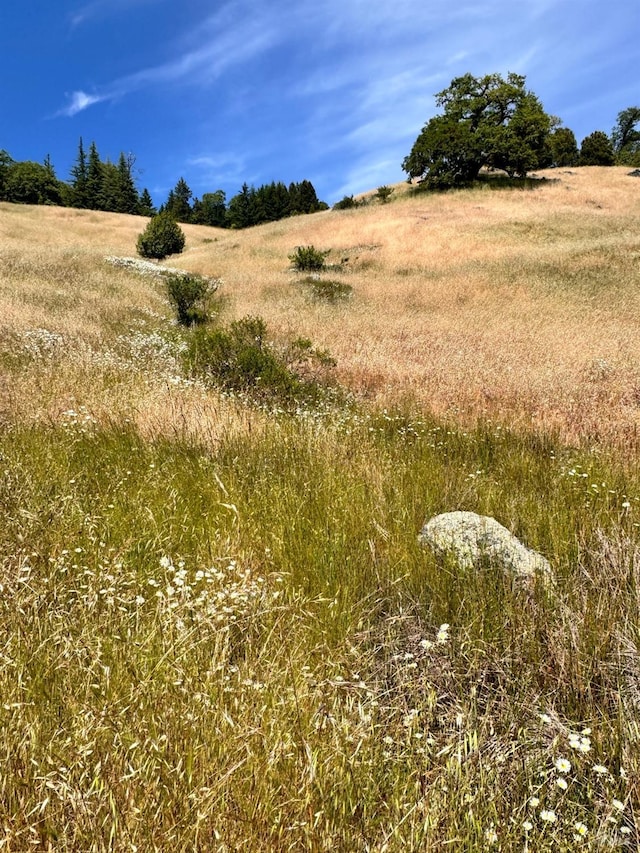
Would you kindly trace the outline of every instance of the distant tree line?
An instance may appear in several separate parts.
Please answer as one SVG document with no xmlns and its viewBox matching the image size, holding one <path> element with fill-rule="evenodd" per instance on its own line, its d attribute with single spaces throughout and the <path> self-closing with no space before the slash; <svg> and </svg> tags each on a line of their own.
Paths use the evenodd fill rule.
<svg viewBox="0 0 640 853">
<path fill-rule="evenodd" d="M 0 150 L 0 201 L 29 204 L 46 204 L 87 209 L 152 216 L 157 213 L 148 189 L 138 192 L 134 175 L 135 156 L 121 153 L 116 163 L 101 159 L 95 141 L 90 144 L 88 152 L 80 138 L 77 156 L 68 181 L 59 180 L 48 155 L 43 164 L 30 161 L 15 161 L 5 150 Z M 184 179 L 180 178 L 159 211 L 168 213 L 178 222 L 200 224 L 226 228 L 242 228 L 299 214 L 311 213 L 329 208 L 318 197 L 310 180 L 286 185 L 280 182 L 261 186 L 257 189 L 244 184 L 240 192 L 231 198 L 228 204 L 223 190 L 203 194 L 201 199 L 195 198 Z"/>
<path fill-rule="evenodd" d="M 70 180 L 66 182 L 58 179 L 48 155 L 43 164 L 31 161 L 16 161 L 4 150 L 0 151 L 0 200 L 28 204 L 46 204 L 105 211 L 146 215 L 155 213 L 151 197 L 146 188 L 139 194 L 133 175 L 135 156 L 121 152 L 117 164 L 100 158 L 96 145 L 92 142 L 87 153 L 80 138 L 77 158 L 71 170 Z"/>
<path fill-rule="evenodd" d="M 169 212 L 177 222 L 200 224 L 224 228 L 244 228 L 266 222 L 279 220 L 293 215 L 306 214 L 328 209 L 328 205 L 318 199 L 315 189 L 310 181 L 304 180 L 299 183 L 290 183 L 288 187 L 282 182 L 274 182 L 255 188 L 244 183 L 240 191 L 227 202 L 225 192 L 221 190 L 203 194 L 202 199 L 192 198 L 192 193 L 184 179 L 180 178 L 177 184 L 170 192 L 166 202 L 160 207 L 160 212 Z"/>
</svg>

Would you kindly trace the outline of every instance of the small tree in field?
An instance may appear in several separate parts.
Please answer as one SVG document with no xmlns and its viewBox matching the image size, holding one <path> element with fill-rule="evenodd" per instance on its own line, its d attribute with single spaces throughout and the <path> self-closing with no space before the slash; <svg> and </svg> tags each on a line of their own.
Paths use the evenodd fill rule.
<svg viewBox="0 0 640 853">
<path fill-rule="evenodd" d="M 153 217 L 148 224 L 146 230 L 139 235 L 137 243 L 137 251 L 141 256 L 161 260 L 169 255 L 181 253 L 185 245 L 185 235 L 173 217 L 166 211 Z"/>
</svg>

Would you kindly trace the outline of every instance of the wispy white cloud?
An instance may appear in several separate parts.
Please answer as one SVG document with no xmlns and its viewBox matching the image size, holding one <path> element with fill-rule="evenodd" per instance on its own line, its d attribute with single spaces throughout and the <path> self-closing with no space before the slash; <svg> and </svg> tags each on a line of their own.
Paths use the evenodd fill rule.
<svg viewBox="0 0 640 853">
<path fill-rule="evenodd" d="M 216 183 L 230 183 L 248 180 L 246 159 L 235 151 L 227 153 L 218 153 L 214 155 L 202 155 L 189 157 L 186 162 L 187 166 L 197 169 L 201 180 Z"/>
<path fill-rule="evenodd" d="M 374 159 L 369 161 L 357 163 L 354 167 L 347 170 L 346 179 L 335 189 L 335 200 L 339 199 L 345 196 L 357 194 L 386 184 L 399 182 L 403 178 L 399 164 L 395 159 Z"/>
<path fill-rule="evenodd" d="M 594 0 L 582 0 L 580 17 L 558 0 L 531 0 L 514 6 L 513 0 L 394 0 L 394 4 L 361 0 L 223 0 L 214 13 L 194 12 L 207 3 L 185 4 L 186 29 L 161 43 L 163 61 L 134 68 L 132 73 L 109 80 L 94 88 L 81 80 L 60 115 L 73 116 L 98 103 L 125 99 L 130 94 L 149 89 L 162 91 L 170 115 L 173 94 L 187 92 L 195 114 L 190 132 L 191 158 L 183 149 L 181 159 L 203 181 L 251 179 L 245 170 L 266 171 L 286 165 L 328 175 L 339 162 L 341 174 L 330 185 L 348 193 L 394 180 L 422 125 L 437 111 L 434 94 L 447 87 L 452 78 L 464 73 L 521 72 L 549 111 L 562 114 L 569 92 L 579 90 L 586 96 L 585 75 L 597 75 L 605 62 L 603 43 L 614 44 L 626 0 L 608 0 L 614 15 L 593 27 L 600 5 Z M 144 3 L 165 4 L 168 0 L 86 0 L 76 11 L 77 22 L 119 13 Z M 211 86 L 228 72 L 229 78 L 211 94 Z M 235 156 L 218 153 L 221 143 L 226 153 L 233 146 Z M 594 84 L 592 98 L 603 90 Z"/>
<path fill-rule="evenodd" d="M 81 112 L 89 107 L 106 99 L 105 95 L 90 94 L 80 91 L 75 91 L 67 96 L 68 100 L 67 105 L 60 110 L 58 115 L 72 117 Z"/>
<path fill-rule="evenodd" d="M 132 7 L 136 7 L 142 5 L 157 4 L 165 0 L 92 0 L 79 7 L 69 15 L 69 21 L 72 28 L 76 28 L 94 19 L 118 14 L 129 11 Z"/>
<path fill-rule="evenodd" d="M 210 83 L 232 67 L 249 61 L 270 48 L 279 40 L 277 21 L 242 14 L 239 19 L 230 14 L 231 7 L 227 6 L 219 13 L 206 20 L 190 37 L 190 42 L 201 41 L 188 49 L 179 51 L 178 55 L 166 62 L 148 67 L 106 83 L 93 95 L 87 95 L 81 91 L 72 93 L 70 102 L 59 114 L 70 116 L 96 103 L 110 101 L 151 86 L 183 82 L 193 86 Z M 126 2 L 145 2 L 145 0 L 121 0 L 121 6 Z"/>
</svg>

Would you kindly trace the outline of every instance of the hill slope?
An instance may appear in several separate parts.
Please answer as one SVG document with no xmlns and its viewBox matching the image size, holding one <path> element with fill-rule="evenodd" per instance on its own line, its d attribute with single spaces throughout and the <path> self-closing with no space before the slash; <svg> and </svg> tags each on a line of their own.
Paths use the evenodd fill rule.
<svg viewBox="0 0 640 853">
<path fill-rule="evenodd" d="M 633 441 L 639 421 L 640 359 L 638 269 L 640 246 L 638 182 L 620 168 L 547 172 L 549 180 L 532 190 L 492 191 L 486 188 L 440 195 L 412 194 L 401 184 L 390 204 L 295 218 L 236 233 L 186 225 L 187 251 L 172 263 L 190 270 L 221 277 L 230 315 L 261 314 L 277 334 L 306 335 L 335 354 L 341 379 L 353 389 L 387 405 L 408 396 L 436 411 L 467 419 L 484 415 L 538 428 L 558 428 L 567 440 Z M 8 261 L 33 266 L 36 277 L 32 297 L 4 285 L 0 294 L 4 326 L 48 325 L 61 332 L 69 323 L 80 334 L 92 332 L 91 292 L 78 281 L 75 308 L 68 299 L 51 314 L 51 288 L 82 271 L 108 292 L 113 272 L 97 274 L 104 254 L 135 254 L 135 240 L 145 221 L 138 218 L 92 212 L 2 205 L 0 215 L 5 277 Z M 324 277 L 351 285 L 353 298 L 334 306 L 315 301 L 289 267 L 288 256 L 296 246 L 311 244 L 330 252 Z M 128 278 L 127 294 L 139 308 L 163 312 L 161 291 Z M 125 322 L 128 309 L 119 293 L 111 307 L 101 303 L 99 311 Z"/>
<path fill-rule="evenodd" d="M 370 398 L 362 403 L 284 413 L 253 407 L 190 378 L 180 358 L 193 333 L 175 326 L 161 279 L 105 262 L 105 255 L 131 255 L 144 220 L 92 212 L 0 206 L 0 751 L 0 845 L 8 851 L 257 851 L 484 851 L 637 849 L 640 836 L 640 579 L 637 456 L 568 447 L 548 436 L 486 422 L 462 428 L 429 416 L 430 406 L 469 421 L 490 413 L 508 424 L 558 425 L 567 438 L 608 440 L 627 451 L 634 448 L 638 237 L 637 184 L 618 170 L 584 170 L 528 192 L 474 191 L 442 196 L 400 194 L 390 205 L 300 218 L 235 234 L 187 226 L 188 251 L 168 263 L 224 278 L 224 319 L 261 313 L 278 335 L 306 334 L 338 355 L 342 379 Z M 425 519 L 456 508 L 493 516 L 550 561 L 550 580 L 520 587 L 492 560 L 470 569 L 419 547 L 417 534 Z M 317 302 L 286 259 L 296 244 L 330 250 L 325 277 L 354 287 L 350 301 Z M 409 395 L 414 411 L 381 408 Z"/>
</svg>

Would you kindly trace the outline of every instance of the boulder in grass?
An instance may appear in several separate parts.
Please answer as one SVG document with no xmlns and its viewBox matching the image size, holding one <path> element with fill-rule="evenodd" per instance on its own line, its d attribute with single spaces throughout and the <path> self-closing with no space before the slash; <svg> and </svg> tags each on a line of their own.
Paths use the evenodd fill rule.
<svg viewBox="0 0 640 853">
<path fill-rule="evenodd" d="M 551 568 L 549 563 L 541 554 L 526 547 L 507 529 L 493 518 L 466 511 L 455 511 L 436 516 L 427 521 L 419 536 L 420 543 L 431 550 L 437 557 L 454 559 L 463 570 L 471 570 L 487 563 L 500 567 L 516 581 L 529 587 L 538 575 L 545 583 L 551 579 Z"/>
</svg>

